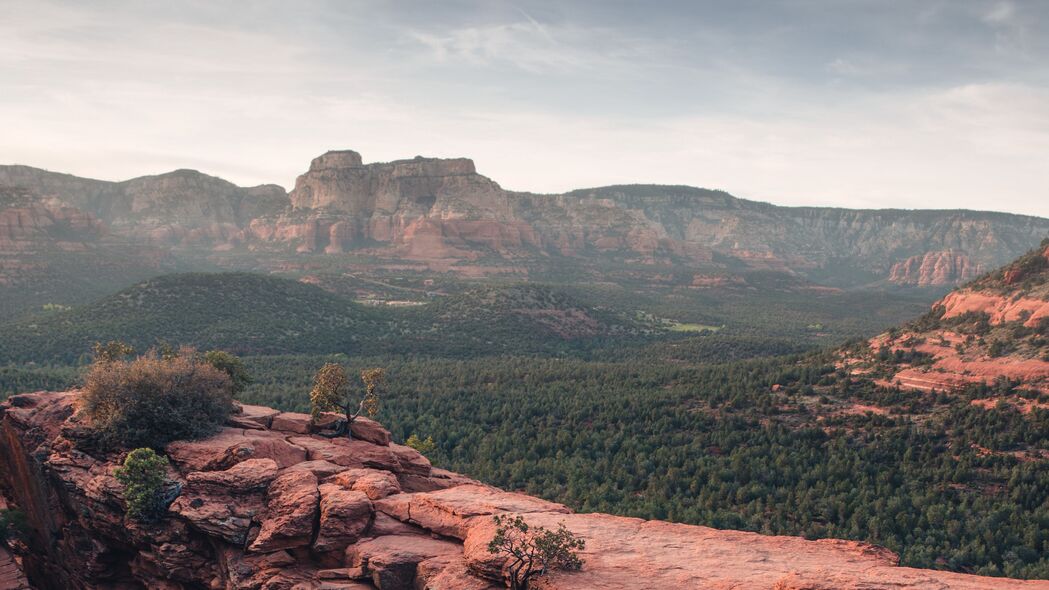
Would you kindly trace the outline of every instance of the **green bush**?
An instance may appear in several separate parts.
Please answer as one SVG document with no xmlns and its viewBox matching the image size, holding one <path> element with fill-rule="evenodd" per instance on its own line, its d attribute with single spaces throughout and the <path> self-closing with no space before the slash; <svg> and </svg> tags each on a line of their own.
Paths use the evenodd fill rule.
<svg viewBox="0 0 1049 590">
<path fill-rule="evenodd" d="M 5 509 L 0 511 L 0 544 L 4 543 L 9 539 L 20 538 L 24 537 L 28 529 L 26 517 L 22 511 L 15 509 Z"/>
<path fill-rule="evenodd" d="M 231 378 L 225 372 L 200 359 L 200 355 L 190 349 L 184 349 L 167 358 L 151 353 L 130 361 L 122 360 L 95 361 L 87 375 L 80 403 L 80 411 L 87 420 L 98 443 L 105 447 L 145 447 L 160 448 L 173 440 L 192 439 L 210 435 L 221 425 L 233 410 Z"/>
<path fill-rule="evenodd" d="M 252 381 L 252 380 L 241 359 L 237 356 L 227 352 L 219 350 L 212 350 L 204 353 L 204 361 L 227 374 L 231 382 L 231 393 L 235 397 L 242 393 Z"/>
<path fill-rule="evenodd" d="M 168 465 L 168 458 L 158 455 L 152 448 L 138 448 L 128 454 L 122 466 L 115 471 L 115 478 L 125 486 L 123 494 L 127 507 L 127 516 L 137 521 L 150 522 L 159 520 L 163 515 L 167 505 L 165 492 L 167 487 L 166 469 Z"/>
<path fill-rule="evenodd" d="M 436 449 L 436 445 L 432 437 L 428 436 L 425 440 L 415 434 L 411 434 L 405 442 L 405 445 L 414 449 L 424 456 L 430 454 Z"/>
<path fill-rule="evenodd" d="M 492 518 L 497 530 L 487 548 L 489 553 L 500 555 L 507 558 L 504 574 L 511 590 L 528 590 L 533 580 L 541 577 L 553 570 L 580 570 L 583 564 L 576 551 L 585 550 L 585 541 L 571 533 L 561 522 L 556 530 L 552 531 L 541 526 L 532 527 L 519 515 L 513 517 L 497 515 Z"/>
</svg>

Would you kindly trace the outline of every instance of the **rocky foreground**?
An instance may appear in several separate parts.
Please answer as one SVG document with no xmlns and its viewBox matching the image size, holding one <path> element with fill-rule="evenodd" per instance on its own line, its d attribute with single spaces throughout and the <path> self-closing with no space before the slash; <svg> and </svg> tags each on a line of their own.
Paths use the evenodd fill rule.
<svg viewBox="0 0 1049 590">
<path fill-rule="evenodd" d="M 168 476 L 181 486 L 165 520 L 153 526 L 125 520 L 121 487 L 112 474 L 121 456 L 93 456 L 75 448 L 84 432 L 73 413 L 77 392 L 21 394 L 0 405 L 0 488 L 7 500 L 25 512 L 34 528 L 23 559 L 30 582 L 40 589 L 198 589 L 307 590 L 421 589 L 435 590 L 499 588 L 501 561 L 485 549 L 493 533 L 492 514 L 522 514 L 530 523 L 554 527 L 561 522 L 587 541 L 582 572 L 552 574 L 545 587 L 563 589 L 674 588 L 806 590 L 877 589 L 1049 589 L 1048 581 L 1021 581 L 898 567 L 896 556 L 887 550 L 859 542 L 778 537 L 598 514 L 575 514 L 565 506 L 518 493 L 507 492 L 434 467 L 417 451 L 391 442 L 389 433 L 374 421 L 358 420 L 354 425 L 355 440 L 325 438 L 312 430 L 308 416 L 246 405 L 217 435 L 200 441 L 171 443 L 165 450 L 173 465 Z"/>
</svg>

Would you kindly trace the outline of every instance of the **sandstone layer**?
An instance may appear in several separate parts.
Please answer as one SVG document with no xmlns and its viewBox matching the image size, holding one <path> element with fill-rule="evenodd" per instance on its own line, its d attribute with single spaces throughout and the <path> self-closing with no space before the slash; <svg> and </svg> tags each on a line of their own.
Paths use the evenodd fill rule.
<svg viewBox="0 0 1049 590">
<path fill-rule="evenodd" d="M 344 149 L 316 157 L 289 194 L 273 184 L 246 189 L 196 171 L 182 170 L 115 183 L 87 179 L 21 166 L 0 166 L 0 189 L 23 191 L 33 205 L 72 209 L 111 234 L 142 243 L 212 255 L 231 251 L 256 253 L 260 269 L 293 253 L 335 257 L 353 253 L 390 264 L 414 263 L 435 271 L 477 276 L 527 266 L 548 270 L 562 263 L 613 262 L 659 268 L 681 267 L 697 271 L 776 270 L 843 287 L 882 281 L 914 286 L 952 285 L 1017 256 L 1049 232 L 1049 219 L 1016 215 L 963 211 L 855 210 L 777 206 L 736 198 L 724 192 L 679 186 L 623 185 L 545 195 L 508 191 L 478 172 L 472 160 L 425 158 L 366 164 L 359 153 Z M 13 218 L 27 213 L 9 211 L 0 197 L 0 255 L 11 248 L 3 236 L 12 233 Z"/>
<path fill-rule="evenodd" d="M 212 438 L 169 444 L 170 479 L 178 484 L 178 493 L 162 522 L 148 526 L 125 519 L 121 487 L 112 474 L 121 456 L 89 454 L 76 447 L 83 429 L 73 411 L 77 392 L 16 395 L 0 406 L 0 489 L 27 516 L 33 528 L 24 560 L 30 581 L 41 589 L 149 589 L 384 590 L 483 590 L 501 587 L 503 560 L 486 550 L 494 532 L 492 515 L 520 515 L 533 525 L 556 527 L 560 522 L 587 541 L 581 572 L 551 574 L 543 587 L 565 589 L 673 588 L 798 590 L 889 589 L 1049 589 L 1049 582 L 1012 580 L 897 567 L 897 557 L 887 550 L 858 542 L 778 537 L 598 514 L 576 514 L 564 506 L 522 494 L 507 492 L 434 467 L 414 450 L 392 443 L 380 425 L 363 421 L 354 440 L 323 437 L 301 416 L 248 405 Z"/>
<path fill-rule="evenodd" d="M 974 384 L 990 385 L 1003 381 L 1011 383 L 1013 389 L 1049 394 L 1049 245 L 1049 239 L 1039 247 L 1000 269 L 951 292 L 934 304 L 929 315 L 900 329 L 884 333 L 871 339 L 866 355 L 846 355 L 842 362 L 856 375 L 880 374 L 879 384 L 926 392 L 953 392 Z M 1041 403 L 1009 399 L 1026 411 Z M 981 405 L 993 405 L 996 399 L 981 400 Z M 908 360 L 898 362 L 886 352 Z"/>
<path fill-rule="evenodd" d="M 898 284 L 907 285 L 928 286 L 958 284 L 975 278 L 984 272 L 983 266 L 973 260 L 966 254 L 950 250 L 935 252 L 928 252 L 924 254 L 910 257 L 894 264 L 890 270 L 889 281 Z"/>
</svg>

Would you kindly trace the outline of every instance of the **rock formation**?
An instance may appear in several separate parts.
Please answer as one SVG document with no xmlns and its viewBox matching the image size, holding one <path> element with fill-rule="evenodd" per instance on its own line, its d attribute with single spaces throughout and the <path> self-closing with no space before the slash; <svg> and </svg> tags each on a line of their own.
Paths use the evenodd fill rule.
<svg viewBox="0 0 1049 590">
<path fill-rule="evenodd" d="M 882 334 L 870 340 L 867 354 L 859 356 L 846 354 L 843 361 L 855 374 L 884 373 L 878 383 L 912 390 L 951 392 L 975 383 L 992 384 L 1001 379 L 1013 381 L 1018 388 L 1038 393 L 1049 393 L 1049 309 L 1049 239 L 1038 248 L 1000 269 L 948 294 L 932 306 L 932 311 L 925 318 L 899 329 Z M 883 350 L 900 354 L 915 360 L 897 363 L 880 357 L 876 354 Z M 1024 402 L 1027 410 L 1038 402 Z"/>
<path fill-rule="evenodd" d="M 926 286 L 958 284 L 975 278 L 985 271 L 981 265 L 972 261 L 966 254 L 950 250 L 931 252 L 910 257 L 893 265 L 890 271 L 889 281 L 896 284 Z"/>
<path fill-rule="evenodd" d="M 777 270 L 842 287 L 885 281 L 918 286 L 957 284 L 1016 256 L 1049 233 L 1049 220 L 1027 216 L 965 211 L 853 210 L 805 207 L 782 207 L 736 198 L 724 192 L 677 186 L 633 185 L 581 190 L 555 196 L 510 192 L 476 171 L 472 160 L 423 158 L 366 164 L 357 151 L 332 151 L 315 158 L 289 195 L 273 184 L 246 189 L 200 172 L 182 170 L 115 183 L 85 179 L 22 166 L 0 166 L 0 187 L 17 187 L 34 195 L 35 202 L 70 208 L 100 223 L 106 231 L 135 241 L 207 255 L 228 251 L 257 253 L 259 268 L 268 270 L 266 252 L 277 262 L 290 254 L 340 256 L 353 251 L 394 266 L 409 261 L 442 272 L 451 269 L 473 276 L 524 264 L 541 269 L 556 269 L 561 262 L 613 262 L 663 269 L 673 266 L 709 274 L 744 269 Z M 21 214 L 6 212 L 0 197 L 0 220 Z M 0 255 L 9 249 L 0 235 Z"/>
<path fill-rule="evenodd" d="M 221 179 L 190 170 L 178 170 L 161 175 L 141 177 L 118 183 L 87 179 L 21 166 L 0 166 L 0 187 L 33 196 L 33 202 L 69 208 L 98 221 L 114 233 L 148 243 L 170 246 L 202 245 L 209 247 L 220 247 L 243 239 L 243 233 L 253 219 L 284 210 L 288 201 L 283 189 L 274 185 L 242 188 Z"/>
<path fill-rule="evenodd" d="M 598 514 L 576 514 L 560 504 L 501 490 L 433 467 L 420 453 L 389 441 L 389 433 L 373 422 L 360 420 L 355 440 L 318 436 L 305 416 L 246 405 L 218 434 L 204 440 L 176 442 L 164 449 L 172 464 L 168 476 L 181 486 L 163 521 L 148 525 L 126 520 L 120 485 L 112 474 L 121 456 L 90 453 L 77 446 L 83 431 L 75 414 L 76 392 L 18 394 L 0 406 L 0 491 L 27 515 L 33 528 L 23 560 L 30 580 L 39 589 L 118 589 L 387 590 L 481 590 L 498 588 L 502 561 L 485 549 L 493 533 L 493 514 L 521 515 L 530 523 L 554 528 L 560 522 L 587 541 L 582 572 L 551 574 L 546 587 L 563 589 L 674 588 L 798 590 L 899 589 L 1048 589 L 1049 582 L 1011 580 L 898 567 L 892 552 L 859 542 L 778 537 Z"/>
</svg>

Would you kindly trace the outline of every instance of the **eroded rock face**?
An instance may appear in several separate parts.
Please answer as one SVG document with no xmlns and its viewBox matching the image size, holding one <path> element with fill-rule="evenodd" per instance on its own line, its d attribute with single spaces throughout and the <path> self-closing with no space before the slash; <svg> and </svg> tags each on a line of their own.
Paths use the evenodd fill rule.
<svg viewBox="0 0 1049 590">
<path fill-rule="evenodd" d="M 0 491 L 27 514 L 34 529 L 24 561 L 30 580 L 40 589 L 116 590 L 126 588 L 260 590 L 491 590 L 502 587 L 503 559 L 486 551 L 494 530 L 493 515 L 520 515 L 531 524 L 555 528 L 560 522 L 587 541 L 582 572 L 549 575 L 546 587 L 553 589 L 699 588 L 804 590 L 907 588 L 965 589 L 1049 588 L 1049 582 L 1027 582 L 900 568 L 892 552 L 861 543 L 835 540 L 810 541 L 595 514 L 575 514 L 562 505 L 517 493 L 507 492 L 435 468 L 406 446 L 296 434 L 295 420 L 277 421 L 278 413 L 249 406 L 211 439 L 171 444 L 167 450 L 174 463 L 168 477 L 182 487 L 163 522 L 148 526 L 125 520 L 120 485 L 112 475 L 121 455 L 90 456 L 74 446 L 81 428 L 74 415 L 76 392 L 19 395 L 0 405 Z M 367 425 L 375 439 L 388 441 L 375 423 Z M 0 551 L 0 582 L 7 570 Z"/>
<path fill-rule="evenodd" d="M 819 280 L 834 280 L 847 265 L 849 278 L 838 281 L 845 286 L 881 281 L 920 286 L 954 284 L 1017 256 L 1049 232 L 1049 219 L 965 211 L 855 211 L 826 208 L 781 207 L 739 199 L 723 192 L 688 187 L 647 185 L 614 186 L 550 195 L 510 192 L 476 171 L 472 160 L 425 158 L 366 164 L 359 153 L 343 149 L 316 157 L 290 193 L 271 185 L 243 188 L 199 172 L 183 170 L 116 183 L 79 178 L 21 166 L 0 166 L 0 187 L 27 187 L 32 196 L 7 209 L 0 193 L 0 255 L 24 247 L 27 228 L 58 227 L 81 233 L 101 232 L 168 250 L 172 247 L 212 252 L 234 250 L 338 256 L 356 250 L 391 264 L 415 263 L 431 270 L 452 271 L 471 276 L 520 272 L 522 262 L 548 267 L 567 257 L 573 262 L 599 259 L 664 268 L 684 266 L 702 276 L 727 272 L 738 267 L 789 272 Z M 84 241 L 61 241 L 57 234 L 44 241 L 82 248 Z M 497 256 L 506 264 L 480 264 Z"/>
<path fill-rule="evenodd" d="M 973 261 L 966 253 L 950 250 L 945 250 L 913 256 L 894 264 L 890 270 L 889 281 L 897 284 L 923 286 L 950 285 L 958 284 L 975 278 L 984 272 L 984 267 Z"/>
</svg>

